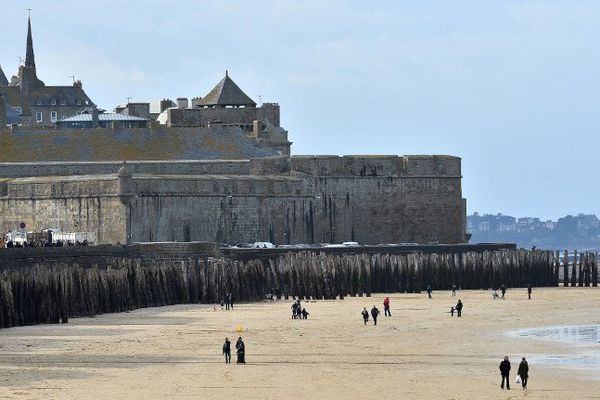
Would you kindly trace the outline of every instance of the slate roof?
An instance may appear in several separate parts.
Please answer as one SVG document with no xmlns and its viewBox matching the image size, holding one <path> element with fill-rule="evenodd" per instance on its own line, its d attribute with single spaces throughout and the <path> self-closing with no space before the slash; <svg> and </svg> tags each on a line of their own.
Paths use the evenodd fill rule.
<svg viewBox="0 0 600 400">
<path fill-rule="evenodd" d="M 148 121 L 148 119 L 135 116 L 133 116 L 117 113 L 98 113 L 98 120 L 101 121 Z M 60 120 L 60 122 L 88 122 L 92 121 L 92 114 L 81 114 L 79 115 L 72 116 Z"/>
<path fill-rule="evenodd" d="M 229 77 L 227 71 L 225 77 L 204 97 L 197 103 L 202 106 L 246 106 L 255 107 L 256 103 L 240 89 L 236 83 Z"/>
<path fill-rule="evenodd" d="M 9 83 L 0 65 L 0 86 L 8 86 Z"/>
<path fill-rule="evenodd" d="M 55 100 L 57 106 L 63 105 L 87 107 L 94 106 L 94 104 L 81 87 L 77 86 L 42 86 L 33 88 L 27 97 L 31 106 L 34 107 L 38 106 L 38 99 L 41 106 L 50 106 L 52 101 Z M 22 107 L 20 91 L 20 87 L 16 86 L 0 86 L 0 91 L 6 98 L 8 104 L 14 107 Z M 80 104 L 76 103 L 80 100 Z"/>
</svg>

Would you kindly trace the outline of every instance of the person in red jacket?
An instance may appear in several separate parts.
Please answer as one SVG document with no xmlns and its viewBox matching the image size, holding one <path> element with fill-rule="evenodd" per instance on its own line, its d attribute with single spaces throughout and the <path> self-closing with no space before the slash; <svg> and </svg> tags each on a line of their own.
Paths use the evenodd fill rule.
<svg viewBox="0 0 600 400">
<path fill-rule="evenodd" d="M 385 297 L 383 304 L 384 306 L 384 314 L 386 317 L 389 316 L 391 317 L 390 306 L 390 301 L 389 297 Z"/>
</svg>

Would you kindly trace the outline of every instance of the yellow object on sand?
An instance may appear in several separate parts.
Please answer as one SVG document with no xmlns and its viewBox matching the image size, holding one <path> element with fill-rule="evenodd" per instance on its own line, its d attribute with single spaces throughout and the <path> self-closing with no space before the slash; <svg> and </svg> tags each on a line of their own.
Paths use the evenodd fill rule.
<svg viewBox="0 0 600 400">
<path fill-rule="evenodd" d="M 244 331 L 244 328 L 240 325 L 236 327 L 235 331 L 238 333 L 240 333 Z"/>
</svg>

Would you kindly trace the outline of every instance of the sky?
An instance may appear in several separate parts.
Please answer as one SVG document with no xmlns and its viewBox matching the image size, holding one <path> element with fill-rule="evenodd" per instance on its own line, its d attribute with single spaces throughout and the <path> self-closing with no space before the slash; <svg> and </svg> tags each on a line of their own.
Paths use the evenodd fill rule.
<svg viewBox="0 0 600 400">
<path fill-rule="evenodd" d="M 27 8 L 31 10 L 38 76 L 49 85 L 70 84 L 72 75 L 81 80 L 88 95 L 101 107 L 110 110 L 131 96 L 131 102 L 203 96 L 229 71 L 229 75 L 252 99 L 280 103 L 282 124 L 289 132 L 293 154 L 447 154 L 462 157 L 463 196 L 467 198 L 468 212 L 495 213 L 556 219 L 567 214 L 600 213 L 598 168 L 600 112 L 600 1 L 528 1 L 494 0 L 458 1 L 305 0 L 255 1 L 229 0 L 126 1 L 100 0 L 55 1 L 39 0 L 2 0 L 0 64 L 8 77 L 15 74 L 25 51 Z"/>
</svg>

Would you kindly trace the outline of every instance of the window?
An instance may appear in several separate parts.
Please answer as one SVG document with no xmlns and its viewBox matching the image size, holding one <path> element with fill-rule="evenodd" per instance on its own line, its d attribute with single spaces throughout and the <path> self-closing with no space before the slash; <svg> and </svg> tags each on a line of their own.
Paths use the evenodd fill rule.
<svg viewBox="0 0 600 400">
<path fill-rule="evenodd" d="M 56 105 L 57 104 L 56 99 L 52 98 L 54 99 L 51 99 L 51 105 Z"/>
<path fill-rule="evenodd" d="M 42 103 L 40 99 L 36 100 L 36 105 L 41 106 Z"/>
<path fill-rule="evenodd" d="M 36 120 L 38 123 L 43 122 L 43 113 L 41 112 L 36 112 Z"/>
<path fill-rule="evenodd" d="M 50 116 L 51 122 L 56 122 L 57 120 L 57 112 L 55 111 L 51 111 Z"/>
<path fill-rule="evenodd" d="M 80 99 L 77 100 L 77 105 L 80 106 L 82 105 L 82 103 Z"/>
</svg>

